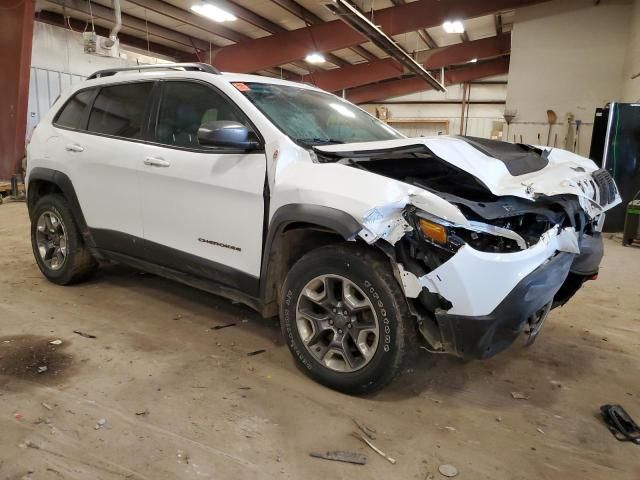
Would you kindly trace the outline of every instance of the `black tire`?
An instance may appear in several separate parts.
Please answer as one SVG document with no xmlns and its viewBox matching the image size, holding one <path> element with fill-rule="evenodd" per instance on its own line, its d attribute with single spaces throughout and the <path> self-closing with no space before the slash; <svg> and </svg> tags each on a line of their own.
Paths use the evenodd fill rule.
<svg viewBox="0 0 640 480">
<path fill-rule="evenodd" d="M 411 327 L 411 320 L 405 298 L 397 281 L 393 275 L 389 261 L 382 252 L 355 244 L 341 244 L 322 247 L 308 253 L 295 264 L 287 275 L 281 294 L 280 311 L 281 327 L 287 343 L 298 365 L 309 377 L 330 388 L 349 394 L 367 394 L 383 388 L 396 376 L 408 355 L 416 346 L 416 329 Z M 363 367 L 354 371 L 336 371 L 329 368 L 311 353 L 302 339 L 296 319 L 299 299 L 302 291 L 311 280 L 324 275 L 338 275 L 347 279 L 360 289 L 370 301 L 378 320 L 380 334 L 375 352 Z"/>
<path fill-rule="evenodd" d="M 83 281 L 96 271 L 98 264 L 84 243 L 77 225 L 66 200 L 61 194 L 48 194 L 38 200 L 32 212 L 31 219 L 31 240 L 33 253 L 39 268 L 45 277 L 50 281 L 59 285 L 69 285 Z M 37 241 L 37 223 L 42 214 L 49 211 L 53 212 L 62 223 L 67 237 L 67 254 L 61 268 L 54 270 L 47 265 L 39 252 Z"/>
</svg>

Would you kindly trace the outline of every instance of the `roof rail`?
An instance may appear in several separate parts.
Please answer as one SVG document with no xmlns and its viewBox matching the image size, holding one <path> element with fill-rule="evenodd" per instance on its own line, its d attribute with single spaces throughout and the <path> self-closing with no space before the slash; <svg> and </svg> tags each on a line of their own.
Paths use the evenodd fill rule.
<svg viewBox="0 0 640 480">
<path fill-rule="evenodd" d="M 220 74 L 219 70 L 209 64 L 193 62 L 195 63 L 165 63 L 149 65 L 140 65 L 136 66 L 107 69 L 96 71 L 86 79 L 89 80 L 115 75 L 117 73 L 131 71 L 129 72 L 148 70 L 172 70 L 197 71 L 215 74 Z"/>
</svg>

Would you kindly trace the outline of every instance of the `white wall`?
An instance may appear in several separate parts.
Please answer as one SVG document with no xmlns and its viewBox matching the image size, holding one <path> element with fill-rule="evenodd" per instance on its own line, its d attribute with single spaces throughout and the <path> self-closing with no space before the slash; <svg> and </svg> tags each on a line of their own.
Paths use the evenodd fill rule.
<svg viewBox="0 0 640 480">
<path fill-rule="evenodd" d="M 640 75 L 633 80 L 631 77 L 640 73 L 640 0 L 636 0 L 633 9 L 631 16 L 629 45 L 626 58 L 623 82 L 623 90 L 622 101 L 630 103 L 640 102 Z"/>
<path fill-rule="evenodd" d="M 449 120 L 449 134 L 454 135 L 460 133 L 461 103 L 434 104 L 429 102 L 445 101 L 460 102 L 462 98 L 462 85 L 451 85 L 444 93 L 431 90 L 388 99 L 391 103 L 367 104 L 361 106 L 369 111 L 374 111 L 376 106 L 383 105 L 388 109 L 390 120 L 409 119 Z M 470 104 L 469 109 L 469 118 L 467 124 L 467 135 L 489 138 L 494 123 L 503 121 L 504 104 Z M 472 84 L 470 95 L 471 101 L 505 101 L 507 86 L 503 84 Z M 433 130 L 419 125 L 389 122 L 390 124 L 410 136 L 428 135 L 433 134 Z M 497 76 L 482 80 L 500 81 L 506 80 L 506 76 Z"/>
<path fill-rule="evenodd" d="M 113 58 L 84 53 L 84 47 L 81 33 L 35 21 L 32 53 L 32 67 L 36 67 L 61 72 L 86 76 L 100 69 L 111 68 L 119 66 L 134 65 L 138 62 L 144 64 L 155 63 L 159 61 L 174 60 L 169 58 L 160 59 L 154 56 L 147 56 L 128 47 L 120 49 L 120 58 Z"/>
<path fill-rule="evenodd" d="M 630 15 L 632 8 L 631 0 L 602 0 L 597 6 L 593 0 L 557 0 L 517 9 L 512 32 L 512 50 L 507 93 L 507 109 L 516 111 L 516 117 L 510 128 L 510 137 L 523 135 L 524 142 L 537 143 L 539 133 L 544 145 L 548 134 L 547 109 L 554 110 L 558 117 L 558 124 L 552 129 L 551 146 L 557 133 L 559 147 L 563 147 L 567 126 L 565 118 L 568 113 L 573 113 L 576 119 L 582 121 L 578 149 L 580 154 L 587 155 L 589 151 L 593 119 L 596 107 L 601 107 L 611 101 L 620 101 L 622 97 L 623 76 L 630 37 Z M 576 127 L 572 125 L 569 134 L 570 140 Z"/>
</svg>

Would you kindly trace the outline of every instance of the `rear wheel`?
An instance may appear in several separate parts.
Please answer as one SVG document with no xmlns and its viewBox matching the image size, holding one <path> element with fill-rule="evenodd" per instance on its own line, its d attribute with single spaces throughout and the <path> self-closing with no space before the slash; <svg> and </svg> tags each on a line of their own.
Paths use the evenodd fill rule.
<svg viewBox="0 0 640 480">
<path fill-rule="evenodd" d="M 32 212 L 31 231 L 32 248 L 37 263 L 41 271 L 46 278 L 54 283 L 62 285 L 76 283 L 85 279 L 97 269 L 97 263 L 84 243 L 66 200 L 63 196 L 56 194 L 51 194 L 43 197 L 37 202 Z"/>
<path fill-rule="evenodd" d="M 390 382 L 399 370 L 409 347 L 415 341 L 415 330 L 409 327 L 406 301 L 385 257 L 381 253 L 355 245 L 346 244 L 322 247 L 307 254 L 294 265 L 286 278 L 281 305 L 282 329 L 290 349 L 302 369 L 315 380 L 331 388 L 348 393 L 367 393 L 380 389 Z"/>
</svg>

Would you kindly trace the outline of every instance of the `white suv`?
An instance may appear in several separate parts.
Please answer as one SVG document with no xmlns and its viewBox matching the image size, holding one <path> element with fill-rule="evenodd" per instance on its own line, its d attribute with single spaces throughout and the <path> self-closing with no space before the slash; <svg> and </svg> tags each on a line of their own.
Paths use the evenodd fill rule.
<svg viewBox="0 0 640 480">
<path fill-rule="evenodd" d="M 587 279 L 595 277 L 603 253 L 600 228 L 606 211 L 621 201 L 610 175 L 589 160 L 563 150 L 465 137 L 407 138 L 349 102 L 308 85 L 258 76 L 221 73 L 205 64 L 174 64 L 99 71 L 59 99 L 34 132 L 28 151 L 27 185 L 33 249 L 39 268 L 50 281 L 65 285 L 85 279 L 103 260 L 120 262 L 242 302 L 269 317 L 278 315 L 292 355 L 308 375 L 327 386 L 350 393 L 365 393 L 387 385 L 419 342 L 429 351 L 449 353 L 467 358 L 485 358 L 505 349 L 523 332 L 532 342 L 552 307 L 565 303 Z"/>
</svg>

